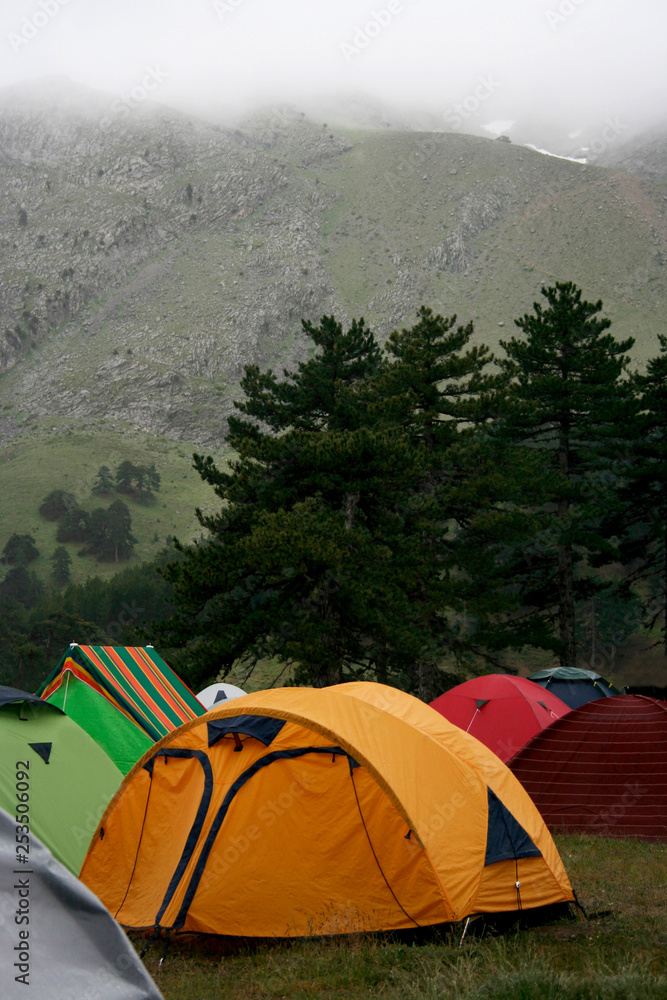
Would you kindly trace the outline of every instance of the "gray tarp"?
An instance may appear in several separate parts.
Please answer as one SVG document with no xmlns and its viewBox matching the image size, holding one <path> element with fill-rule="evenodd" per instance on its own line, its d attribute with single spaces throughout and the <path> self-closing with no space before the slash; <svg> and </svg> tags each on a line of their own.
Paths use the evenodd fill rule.
<svg viewBox="0 0 667 1000">
<path fill-rule="evenodd" d="M 162 1000 L 161 995 L 149 976 L 124 932 L 97 898 L 73 875 L 57 862 L 46 848 L 30 833 L 28 864 L 17 861 L 17 825 L 15 819 L 0 809 L 0 994 L 4 1000 L 21 997 L 25 1000 Z"/>
</svg>

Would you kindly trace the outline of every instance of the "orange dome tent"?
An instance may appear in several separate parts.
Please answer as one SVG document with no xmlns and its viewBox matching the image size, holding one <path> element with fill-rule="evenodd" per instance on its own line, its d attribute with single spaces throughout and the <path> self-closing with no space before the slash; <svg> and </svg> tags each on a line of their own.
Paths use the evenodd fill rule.
<svg viewBox="0 0 667 1000">
<path fill-rule="evenodd" d="M 459 920 L 471 914 L 498 912 L 569 901 L 574 897 L 559 855 L 541 817 L 520 784 L 492 752 L 417 699 L 382 685 L 361 683 L 325 689 L 286 688 L 251 694 L 213 709 L 163 738 L 132 768 L 104 816 L 91 844 L 80 876 L 123 925 L 231 935 L 285 937 L 414 927 Z"/>
</svg>

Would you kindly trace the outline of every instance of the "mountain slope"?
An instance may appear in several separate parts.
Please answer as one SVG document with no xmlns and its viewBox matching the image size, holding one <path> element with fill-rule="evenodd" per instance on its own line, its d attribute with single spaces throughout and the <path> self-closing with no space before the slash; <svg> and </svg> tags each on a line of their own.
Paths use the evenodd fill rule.
<svg viewBox="0 0 667 1000">
<path fill-rule="evenodd" d="M 623 144 L 612 144 L 600 157 L 598 161 L 600 165 L 633 174 L 664 185 L 667 181 L 667 124 L 642 132 Z"/>
<path fill-rule="evenodd" d="M 410 321 L 420 303 L 476 320 L 477 338 L 495 345 L 500 327 L 531 307 L 542 282 L 573 278 L 589 296 L 602 297 L 617 334 L 638 337 L 638 359 L 654 353 L 666 288 L 664 263 L 667 246 L 663 188 L 643 180 L 556 159 L 506 143 L 457 134 L 332 131 L 295 113 L 257 116 L 231 131 L 163 109 L 146 107 L 124 116 L 104 114 L 103 104 L 90 111 L 83 100 L 44 109 L 34 99 L 15 94 L 0 105 L 0 188 L 3 192 L 0 314 L 3 411 L 0 430 L 7 438 L 35 425 L 44 433 L 82 427 L 116 429 L 128 424 L 148 432 L 219 447 L 244 364 L 294 365 L 306 350 L 298 321 L 332 311 L 346 319 L 364 314 L 381 336 Z"/>
</svg>

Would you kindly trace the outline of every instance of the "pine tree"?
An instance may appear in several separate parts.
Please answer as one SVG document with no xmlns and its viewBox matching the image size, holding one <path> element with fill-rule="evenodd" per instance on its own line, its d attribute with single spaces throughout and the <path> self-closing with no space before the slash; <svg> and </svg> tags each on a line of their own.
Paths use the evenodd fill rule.
<svg viewBox="0 0 667 1000">
<path fill-rule="evenodd" d="M 212 459 L 195 455 L 195 467 L 224 503 L 219 515 L 198 518 L 212 536 L 212 542 L 185 549 L 183 561 L 167 568 L 182 612 L 181 622 L 199 637 L 199 654 L 203 671 L 217 662 L 229 667 L 238 656 L 276 655 L 301 665 L 301 675 L 314 683 L 333 683 L 363 662 L 368 620 L 378 613 L 366 578 L 386 555 L 370 548 L 368 520 L 378 516 L 388 468 L 396 481 L 415 461 L 406 449 L 378 433 L 372 425 L 364 399 L 366 381 L 381 365 L 381 350 L 363 322 L 354 322 L 346 332 L 332 317 L 324 317 L 319 325 L 302 324 L 319 352 L 279 381 L 271 370 L 261 374 L 256 366 L 247 366 L 242 385 L 246 399 L 236 405 L 242 415 L 229 418 L 228 442 L 239 454 L 227 473 L 217 469 Z"/>
<path fill-rule="evenodd" d="M 87 544 L 83 554 L 93 554 L 101 561 L 118 561 L 129 557 L 137 540 L 131 533 L 131 517 L 129 509 L 122 501 L 116 500 L 108 509 L 100 508 L 95 509 L 90 516 L 86 536 Z"/>
<path fill-rule="evenodd" d="M 542 290 L 548 306 L 534 303 L 534 312 L 514 321 L 525 336 L 500 343 L 508 355 L 498 363 L 511 382 L 501 431 L 509 446 L 539 450 L 552 470 L 544 504 L 535 513 L 543 526 L 532 545 L 522 550 L 513 565 L 516 581 L 522 585 L 526 603 L 552 610 L 557 618 L 561 665 L 577 665 L 575 603 L 592 595 L 596 585 L 588 570 L 591 565 L 614 561 L 615 551 L 604 531 L 605 516 L 613 504 L 618 478 L 616 460 L 622 457 L 623 432 L 622 417 L 627 412 L 629 385 L 623 378 L 633 338 L 618 342 L 608 331 L 610 320 L 599 316 L 603 302 L 590 303 L 582 299 L 582 291 L 569 281 Z"/>
<path fill-rule="evenodd" d="M 133 490 L 136 472 L 135 466 L 129 460 L 125 460 L 117 467 L 115 475 L 116 487 L 120 492 L 131 493 Z"/>
<path fill-rule="evenodd" d="M 160 490 L 161 482 L 161 477 L 156 468 L 155 463 L 152 463 L 150 466 L 146 467 L 145 473 L 146 479 L 146 484 L 148 491 L 156 492 Z"/>
<path fill-rule="evenodd" d="M 473 422 L 482 391 L 490 389 L 492 382 L 482 373 L 493 357 L 486 347 L 467 348 L 473 333 L 473 323 L 456 326 L 456 315 L 445 318 L 422 306 L 415 326 L 391 333 L 386 344 L 388 359 L 376 391 L 388 421 L 404 429 L 411 448 L 421 452 L 423 472 L 418 490 L 407 495 L 401 523 L 402 544 L 411 562 L 421 568 L 411 581 L 416 589 L 408 594 L 412 604 L 422 612 L 422 630 L 431 640 L 423 642 L 412 668 L 415 673 L 415 689 L 427 701 L 442 690 L 443 682 L 439 666 L 444 653 L 462 655 L 470 637 L 450 620 L 453 613 L 459 623 L 475 599 L 467 585 L 469 578 L 460 572 L 461 506 L 454 497 L 453 465 L 459 468 L 476 435 Z M 474 595 L 484 593 L 473 586 Z"/>
<path fill-rule="evenodd" d="M 114 561 L 118 561 L 129 557 L 137 540 L 131 533 L 131 513 L 122 501 L 118 500 L 111 504 L 107 512 L 107 516 L 109 525 L 108 534 L 110 546 L 113 550 Z"/>
<path fill-rule="evenodd" d="M 128 495 L 141 502 L 146 503 L 150 502 L 154 499 L 153 492 L 160 489 L 161 478 L 153 462 L 150 466 L 136 465 L 126 459 L 117 467 L 115 479 L 117 490 Z"/>
<path fill-rule="evenodd" d="M 44 587 L 33 571 L 29 571 L 24 564 L 20 563 L 11 569 L 0 584 L 0 602 L 10 599 L 19 603 L 29 609 L 35 606 L 44 592 Z"/>
<path fill-rule="evenodd" d="M 40 506 L 39 511 L 40 516 L 47 520 L 58 520 L 66 515 L 71 511 L 78 507 L 77 501 L 73 495 L 63 490 L 59 489 L 51 492 L 45 497 Z"/>
<path fill-rule="evenodd" d="M 644 591 L 644 616 L 649 629 L 661 626 L 664 654 L 667 658 L 667 337 L 659 334 L 660 354 L 647 362 L 645 374 L 634 375 L 633 383 L 638 395 L 633 436 L 633 445 L 624 469 L 623 505 L 620 517 L 615 517 L 614 526 L 622 534 L 621 549 L 625 564 L 631 567 L 625 581 L 627 585 L 641 583 Z"/>
<path fill-rule="evenodd" d="M 55 585 L 59 588 L 65 587 L 70 583 L 71 577 L 70 566 L 71 568 L 71 558 L 67 549 L 63 546 L 58 546 L 54 551 L 50 561 L 53 567 L 52 572 L 52 578 Z"/>
<path fill-rule="evenodd" d="M 195 466 L 223 503 L 220 514 L 199 518 L 211 538 L 193 547 L 179 546 L 183 561 L 166 569 L 180 614 L 169 623 L 171 642 L 188 643 L 196 662 L 192 679 L 197 681 L 240 658 L 250 663 L 274 655 L 293 667 L 295 681 L 322 684 L 368 675 L 432 697 L 442 686 L 441 660 L 445 654 L 476 654 L 480 628 L 473 643 L 459 627 L 467 596 L 481 619 L 489 620 L 503 608 L 489 593 L 487 570 L 495 555 L 496 535 L 474 517 L 480 507 L 498 501 L 497 468 L 489 459 L 480 471 L 479 454 L 471 457 L 476 432 L 471 422 L 485 423 L 481 398 L 493 385 L 482 372 L 490 357 L 482 348 L 466 349 L 473 330 L 422 310 L 414 328 L 394 334 L 386 357 L 361 320 L 346 331 L 330 316 L 317 325 L 303 324 L 318 352 L 282 379 L 248 366 L 242 384 L 246 396 L 229 422 L 228 441 L 238 453 L 227 471 L 217 469 L 212 459 L 195 456 Z M 464 531 L 469 542 L 476 532 L 477 565 L 461 539 Z"/>
<path fill-rule="evenodd" d="M 111 495 L 114 489 L 115 484 L 113 475 L 108 466 L 104 465 L 99 468 L 91 491 L 96 495 L 105 496 Z"/>
<path fill-rule="evenodd" d="M 404 412 L 395 412 L 395 419 L 410 427 L 411 439 L 424 443 L 431 455 L 448 447 L 455 438 L 462 423 L 481 422 L 489 415 L 484 406 L 485 399 L 497 389 L 498 380 L 483 371 L 494 358 L 486 346 L 467 347 L 474 332 L 472 323 L 456 326 L 457 315 L 446 318 L 434 314 L 429 308 L 421 307 L 418 313 L 418 322 L 412 328 L 393 332 L 386 343 L 391 362 L 383 378 L 381 392 Z"/>
<path fill-rule="evenodd" d="M 39 555 L 39 551 L 36 546 L 34 537 L 29 534 L 23 534 L 13 533 L 5 545 L 3 551 L 3 563 L 19 566 L 25 566 L 37 559 Z"/>
<path fill-rule="evenodd" d="M 21 648 L 25 642 L 28 626 L 27 622 L 28 614 L 27 609 L 10 595 L 3 593 L 3 581 L 0 585 L 0 684 L 15 687 L 22 689 L 23 673 L 21 669 L 23 662 L 21 655 Z"/>
<path fill-rule="evenodd" d="M 420 552 L 428 552 L 432 563 L 429 584 L 431 634 L 439 635 L 439 647 L 429 663 L 419 659 L 419 692 L 429 700 L 443 688 L 442 668 L 433 669 L 446 653 L 462 661 L 467 671 L 475 669 L 481 660 L 507 672 L 512 669 L 505 652 L 526 645 L 552 646 L 542 616 L 536 614 L 526 619 L 517 604 L 513 582 L 507 578 L 507 549 L 526 542 L 534 526 L 522 507 L 537 491 L 544 474 L 540 457 L 534 453 L 510 454 L 489 431 L 507 378 L 486 370 L 494 358 L 485 346 L 469 346 L 474 332 L 472 323 L 456 326 L 456 315 L 445 319 L 422 307 L 415 327 L 391 334 L 386 345 L 391 361 L 382 379 L 381 394 L 399 424 L 407 430 L 412 448 L 422 447 L 428 472 L 412 500 L 412 519 L 404 524 L 404 531 L 415 532 Z M 429 695 L 420 678 L 430 672 L 433 686 Z M 415 595 L 416 605 L 425 611 L 428 605 L 424 594 Z"/>
<path fill-rule="evenodd" d="M 90 514 L 86 511 L 76 505 L 67 513 L 60 518 L 56 535 L 56 540 L 61 543 L 68 542 L 81 542 L 86 540 L 90 521 Z"/>
<path fill-rule="evenodd" d="M 158 491 L 160 487 L 161 478 L 153 462 L 152 466 L 135 466 L 133 478 L 134 484 L 134 491 L 138 500 L 144 503 L 148 503 L 154 500 L 153 490 Z"/>
</svg>

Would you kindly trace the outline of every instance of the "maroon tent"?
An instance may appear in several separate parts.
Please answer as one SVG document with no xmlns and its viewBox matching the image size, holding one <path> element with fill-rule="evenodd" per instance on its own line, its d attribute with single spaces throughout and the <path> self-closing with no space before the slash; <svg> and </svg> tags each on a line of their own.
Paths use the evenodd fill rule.
<svg viewBox="0 0 667 1000">
<path fill-rule="evenodd" d="M 451 689 L 431 702 L 431 706 L 447 719 L 482 742 L 504 762 L 508 761 L 530 738 L 571 710 L 559 698 L 528 679 L 506 674 L 490 674 L 471 679 Z"/>
<path fill-rule="evenodd" d="M 667 841 L 667 703 L 640 695 L 620 695 L 589 702 L 573 710 L 536 736 L 508 762 L 508 766 L 522 783 L 552 831 L 585 832 L 618 837 L 635 836 L 643 839 Z"/>
</svg>

